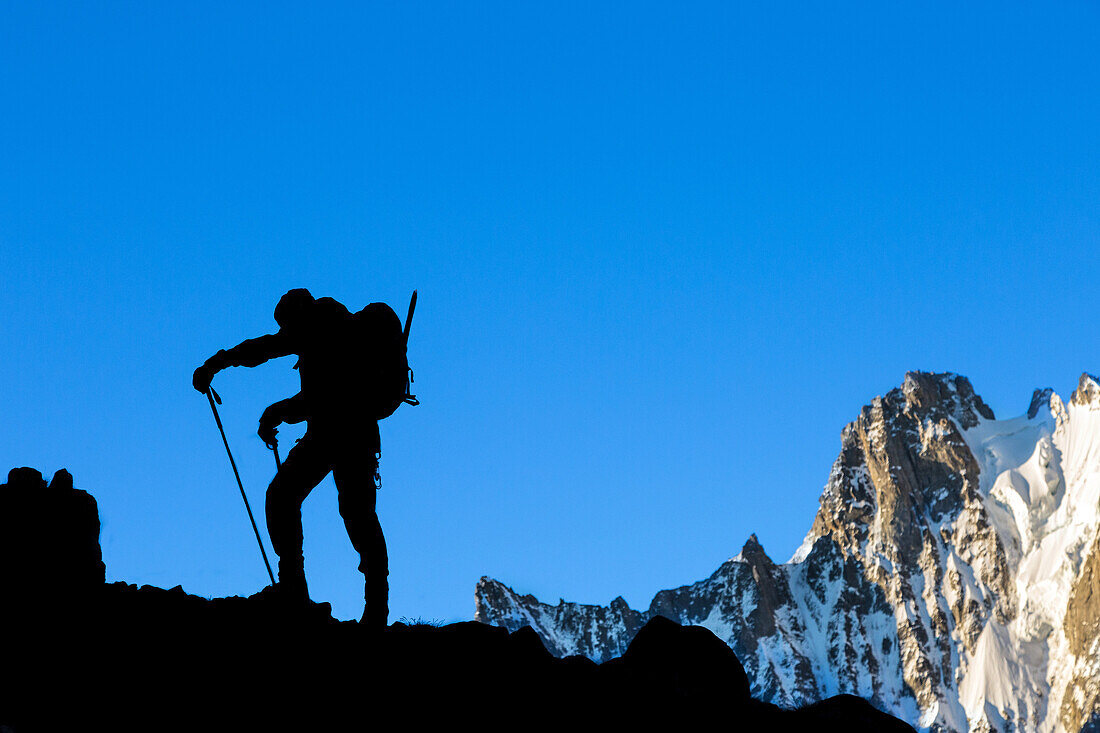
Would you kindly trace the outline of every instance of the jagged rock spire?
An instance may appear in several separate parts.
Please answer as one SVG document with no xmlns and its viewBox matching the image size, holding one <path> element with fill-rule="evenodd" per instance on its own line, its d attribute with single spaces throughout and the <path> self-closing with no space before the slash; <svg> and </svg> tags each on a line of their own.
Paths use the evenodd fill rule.
<svg viewBox="0 0 1100 733">
<path fill-rule="evenodd" d="M 1072 394 L 1070 402 L 1076 405 L 1093 407 L 1100 409 L 1100 379 L 1086 372 L 1081 375 L 1076 389 Z"/>
</svg>

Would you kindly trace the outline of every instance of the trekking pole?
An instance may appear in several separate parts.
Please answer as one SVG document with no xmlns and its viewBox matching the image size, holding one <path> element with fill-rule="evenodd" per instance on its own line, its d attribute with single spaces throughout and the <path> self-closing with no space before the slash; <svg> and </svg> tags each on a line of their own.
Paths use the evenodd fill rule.
<svg viewBox="0 0 1100 733">
<path fill-rule="evenodd" d="M 269 563 L 263 543 L 248 500 L 234 459 L 231 452 L 215 402 L 221 404 L 221 398 L 212 387 L 208 387 L 206 394 L 223 441 L 251 523 L 272 585 L 274 586 L 276 582 Z M 276 452 L 276 460 L 278 464 L 278 457 Z"/>
<path fill-rule="evenodd" d="M 278 450 L 277 444 L 270 446 L 274 456 L 275 463 L 277 468 L 277 473 L 281 468 L 281 463 Z"/>
</svg>

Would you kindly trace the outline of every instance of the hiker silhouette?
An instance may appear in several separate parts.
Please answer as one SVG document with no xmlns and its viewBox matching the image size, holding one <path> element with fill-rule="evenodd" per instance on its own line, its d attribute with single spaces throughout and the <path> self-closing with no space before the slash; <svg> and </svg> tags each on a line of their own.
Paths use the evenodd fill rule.
<svg viewBox="0 0 1100 733">
<path fill-rule="evenodd" d="M 301 505 L 309 494 L 331 471 L 338 491 L 339 510 L 354 548 L 360 555 L 359 569 L 365 576 L 365 608 L 361 622 L 371 628 L 386 628 L 388 613 L 388 557 L 384 536 L 375 510 L 380 444 L 378 420 L 390 415 L 401 402 L 417 403 L 408 393 L 408 367 L 401 321 L 389 306 L 376 302 L 354 314 L 333 298 L 314 298 L 307 289 L 293 289 L 282 296 L 273 312 L 279 332 L 247 340 L 228 350 L 220 350 L 194 371 L 193 384 L 198 392 L 208 393 L 213 375 L 230 366 L 254 367 L 274 358 L 295 354 L 301 382 L 300 393 L 266 407 L 259 421 L 258 434 L 270 448 L 276 448 L 278 425 L 307 422 L 306 433 L 290 451 L 266 491 L 266 517 L 272 545 L 278 556 L 278 591 L 292 600 L 309 601 L 304 565 Z"/>
</svg>

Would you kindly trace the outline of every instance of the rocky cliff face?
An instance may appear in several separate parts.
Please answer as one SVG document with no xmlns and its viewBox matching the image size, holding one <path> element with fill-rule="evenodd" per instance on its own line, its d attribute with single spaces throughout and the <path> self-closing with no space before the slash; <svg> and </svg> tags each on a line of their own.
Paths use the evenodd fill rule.
<svg viewBox="0 0 1100 733">
<path fill-rule="evenodd" d="M 783 706 L 799 705 L 839 693 L 855 694 L 923 728 L 938 731 L 1080 731 L 1100 708 L 1100 399 L 1100 384 L 1086 373 L 1067 404 L 1049 389 L 1035 391 L 1026 415 L 998 421 L 964 376 L 914 372 L 896 389 L 871 401 L 842 433 L 842 445 L 806 539 L 789 563 L 775 564 L 752 536 L 740 552 L 704 581 L 658 593 L 646 611 L 633 611 L 620 598 L 607 608 L 564 603 L 553 607 L 514 593 L 496 580 L 483 578 L 476 589 L 477 619 L 511 628 L 531 624 L 556 654 L 584 654 L 596 660 L 618 653 L 641 623 L 656 615 L 709 628 L 733 648 L 746 667 L 754 694 Z"/>
</svg>

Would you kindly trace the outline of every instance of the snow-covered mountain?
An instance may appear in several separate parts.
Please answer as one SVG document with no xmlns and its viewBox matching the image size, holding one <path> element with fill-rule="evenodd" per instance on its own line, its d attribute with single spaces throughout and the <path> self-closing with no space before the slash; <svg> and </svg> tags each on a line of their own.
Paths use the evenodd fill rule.
<svg viewBox="0 0 1100 733">
<path fill-rule="evenodd" d="M 530 624 L 557 655 L 582 654 L 599 661 L 621 654 L 638 628 L 654 614 L 711 629 L 735 650 L 749 674 L 754 696 L 790 707 L 841 693 L 853 693 L 922 728 L 937 731 L 1080 731 L 1100 718 L 1100 382 L 1086 373 L 1067 403 L 1049 389 L 1035 391 L 1026 415 L 998 421 L 962 375 L 910 372 L 901 387 L 873 400 L 842 432 L 842 447 L 820 500 L 820 508 L 801 547 L 787 563 L 774 564 L 754 536 L 706 580 L 658 593 L 646 611 L 632 610 L 620 597 L 605 607 L 562 602 L 552 606 L 518 594 L 496 580 L 483 577 L 476 589 L 476 619 L 514 629 Z"/>
</svg>

